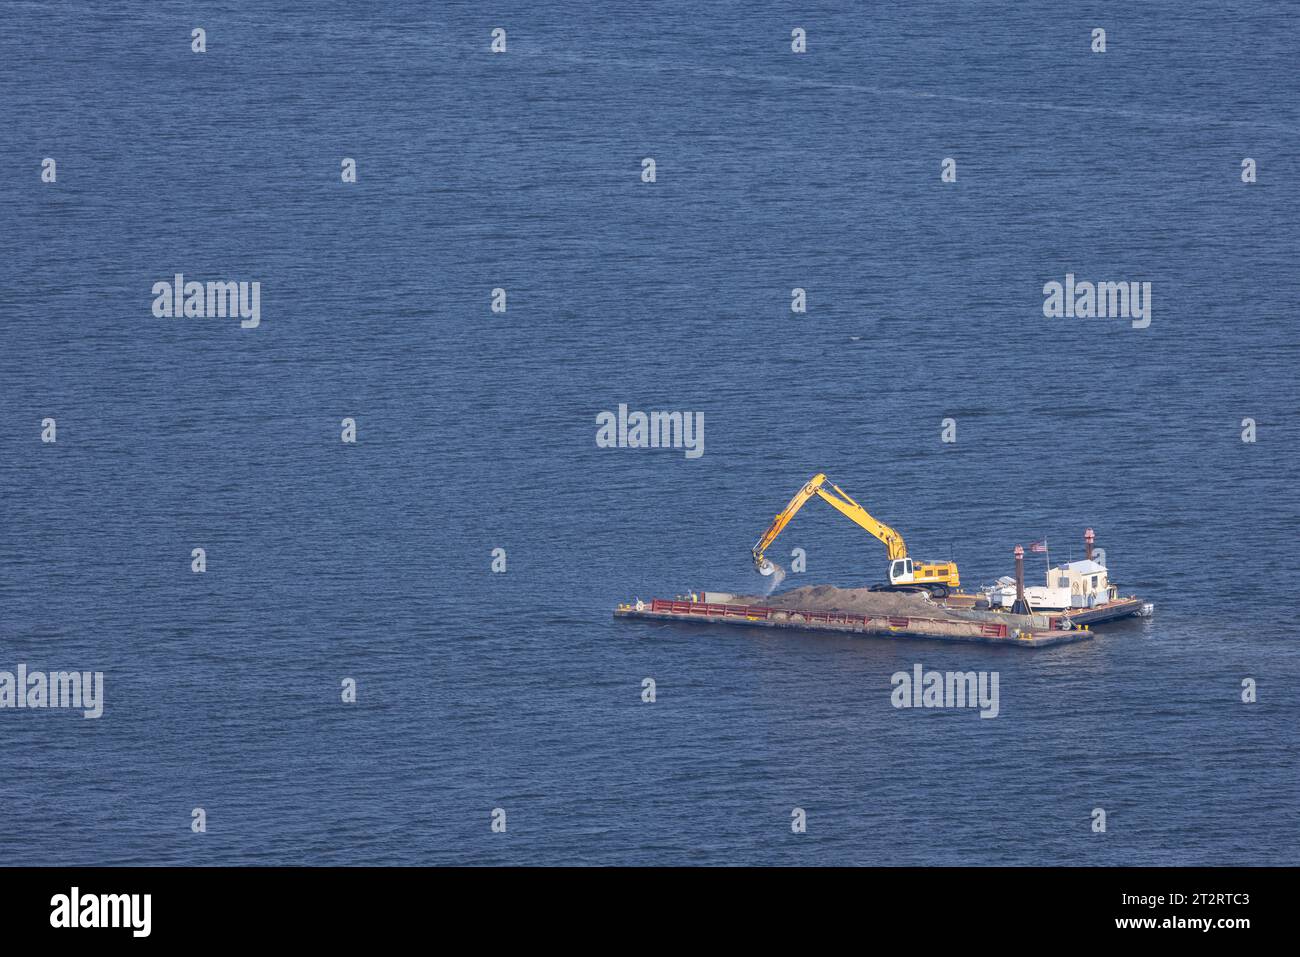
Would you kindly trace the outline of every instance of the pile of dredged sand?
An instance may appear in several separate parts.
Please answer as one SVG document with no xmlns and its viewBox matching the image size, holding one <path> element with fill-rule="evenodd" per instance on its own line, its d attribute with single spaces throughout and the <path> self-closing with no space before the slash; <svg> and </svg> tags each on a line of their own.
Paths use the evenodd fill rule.
<svg viewBox="0 0 1300 957">
<path fill-rule="evenodd" d="M 874 591 L 868 588 L 841 588 L 831 585 L 808 585 L 766 596 L 735 596 L 732 602 L 782 609 L 817 611 L 830 611 L 869 616 L 915 617 L 959 621 L 997 621 L 1019 626 L 1046 627 L 1046 619 L 1031 622 L 1028 618 L 992 612 L 950 608 L 930 598 L 928 594 L 912 592 Z"/>
<path fill-rule="evenodd" d="M 905 592 L 873 591 L 867 588 L 841 588 L 831 585 L 807 585 L 780 592 L 766 597 L 748 596 L 736 596 L 736 602 L 786 609 L 801 609 L 815 611 L 836 611 L 864 615 L 911 615 L 919 617 L 936 617 L 947 610 L 923 594 Z"/>
</svg>

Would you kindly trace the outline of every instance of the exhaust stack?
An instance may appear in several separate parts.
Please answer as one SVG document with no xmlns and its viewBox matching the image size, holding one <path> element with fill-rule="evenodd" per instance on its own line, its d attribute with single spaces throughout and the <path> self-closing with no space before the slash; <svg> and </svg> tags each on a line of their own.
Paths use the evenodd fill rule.
<svg viewBox="0 0 1300 957">
<path fill-rule="evenodd" d="M 1026 598 L 1024 588 L 1024 571 L 1023 564 L 1024 550 L 1021 545 L 1017 545 L 1014 550 L 1015 565 L 1016 599 L 1011 610 L 1013 614 L 1026 615 L 1031 614 L 1031 610 Z"/>
</svg>

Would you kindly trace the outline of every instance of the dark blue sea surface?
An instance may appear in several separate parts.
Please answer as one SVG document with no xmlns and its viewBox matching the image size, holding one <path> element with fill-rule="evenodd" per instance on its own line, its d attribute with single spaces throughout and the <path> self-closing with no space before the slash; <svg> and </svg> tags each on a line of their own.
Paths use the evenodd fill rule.
<svg viewBox="0 0 1300 957">
<path fill-rule="evenodd" d="M 102 670 L 105 714 L 0 709 L 0 860 L 7 864 L 1297 864 L 1299 842 L 1297 547 L 1300 77 L 1295 6 L 1251 3 L 496 3 L 51 4 L 10 0 L 0 43 L 0 668 Z M 700 589 L 755 590 L 748 547 L 804 480 L 819 470 L 903 532 L 917 557 L 955 558 L 969 587 L 1011 572 L 1011 547 L 1047 537 L 1054 559 L 1081 558 L 1083 528 L 1094 526 L 1120 588 L 1155 602 L 1155 618 L 1101 626 L 1092 642 L 1035 650 L 613 620 L 617 602 Z M 808 570 L 786 584 L 871 585 L 885 571 L 884 547 L 814 501 L 771 550 L 807 549 Z M 891 674 L 924 668 L 1000 672 L 1000 715 L 891 707 Z M 153 317 L 151 288 L 173 277 L 261 282 L 261 324 Z M 705 453 L 596 447 L 596 414 L 618 408 L 703 412 Z M 1081 279 L 1152 282 L 1152 323 L 1043 317 L 1044 283 Z M 489 52 L 492 28 L 507 29 L 507 53 Z M 807 29 L 808 53 L 790 52 L 792 28 Z M 807 289 L 808 313 L 791 313 L 792 288 Z M 1107 29 L 1107 52 L 1089 51 L 1092 28 Z M 340 182 L 342 158 L 356 158 L 357 183 Z M 939 181 L 944 157 L 957 159 L 957 183 Z M 807 834 L 791 833 L 793 807 L 807 810 Z M 207 30 L 207 53 L 190 52 L 194 26 Z M 41 182 L 42 158 L 57 159 L 57 183 Z M 492 808 L 507 810 L 507 833 L 491 833 Z M 206 548 L 207 572 L 190 572 L 192 548 Z M 940 442 L 942 419 L 956 419 L 958 442 Z M 339 440 L 344 416 L 356 419 L 357 443 Z M 505 314 L 489 309 L 495 287 L 509 291 Z"/>
</svg>

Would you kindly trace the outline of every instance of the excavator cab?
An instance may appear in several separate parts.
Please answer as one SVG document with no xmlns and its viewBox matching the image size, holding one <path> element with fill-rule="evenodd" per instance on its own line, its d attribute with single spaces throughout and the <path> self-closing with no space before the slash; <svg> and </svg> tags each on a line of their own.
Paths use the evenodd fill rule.
<svg viewBox="0 0 1300 957">
<path fill-rule="evenodd" d="M 895 586 L 920 586 L 937 597 L 943 597 L 950 593 L 950 589 L 959 587 L 960 581 L 956 564 L 952 562 L 938 563 L 915 562 L 908 557 L 891 560 L 889 569 L 890 585 Z"/>
<path fill-rule="evenodd" d="M 911 584 L 914 579 L 913 561 L 909 558 L 894 559 L 890 564 L 889 575 L 891 584 Z"/>
</svg>

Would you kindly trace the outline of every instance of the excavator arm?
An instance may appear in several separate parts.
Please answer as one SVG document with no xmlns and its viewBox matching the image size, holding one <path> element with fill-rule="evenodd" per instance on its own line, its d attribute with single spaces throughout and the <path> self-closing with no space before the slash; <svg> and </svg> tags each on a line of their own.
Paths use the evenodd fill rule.
<svg viewBox="0 0 1300 957">
<path fill-rule="evenodd" d="M 770 565 L 764 556 L 766 550 L 807 501 L 816 495 L 885 544 L 890 560 L 908 557 L 906 546 L 901 535 L 894 529 L 876 519 L 839 487 L 829 482 L 824 474 L 818 473 L 795 494 L 782 512 L 774 518 L 773 522 L 751 549 L 755 566 L 762 573 L 766 566 L 770 572 Z"/>
</svg>

